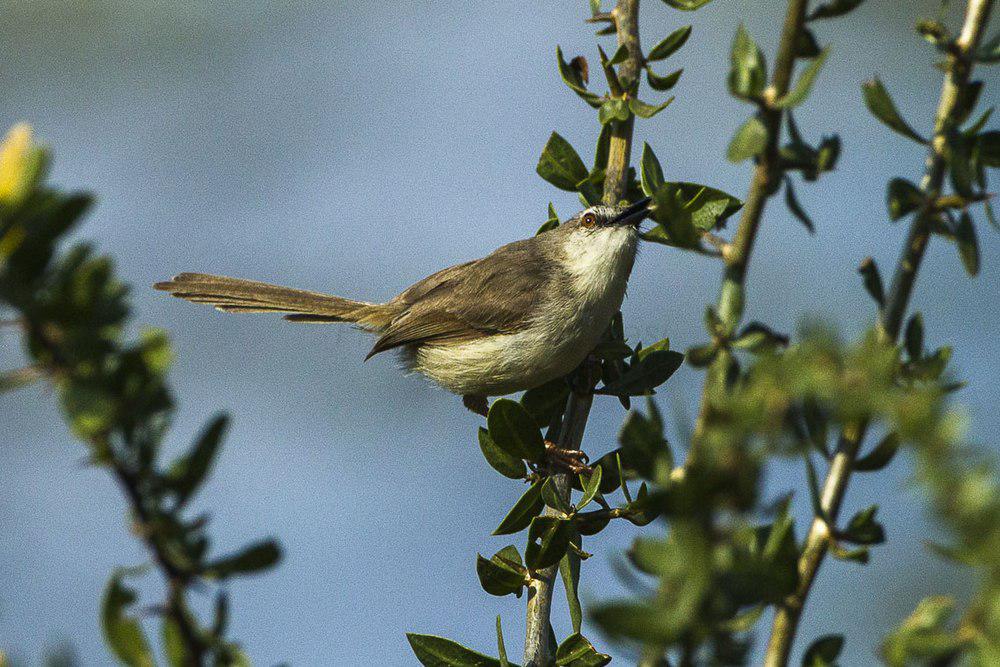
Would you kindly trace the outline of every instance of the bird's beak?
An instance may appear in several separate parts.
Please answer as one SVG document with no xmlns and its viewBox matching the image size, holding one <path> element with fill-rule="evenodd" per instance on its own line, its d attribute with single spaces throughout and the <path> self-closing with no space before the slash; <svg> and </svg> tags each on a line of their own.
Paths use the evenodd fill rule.
<svg viewBox="0 0 1000 667">
<path fill-rule="evenodd" d="M 613 221 L 613 225 L 628 225 L 637 226 L 648 216 L 650 212 L 648 208 L 651 198 L 646 197 L 624 209 Z"/>
</svg>

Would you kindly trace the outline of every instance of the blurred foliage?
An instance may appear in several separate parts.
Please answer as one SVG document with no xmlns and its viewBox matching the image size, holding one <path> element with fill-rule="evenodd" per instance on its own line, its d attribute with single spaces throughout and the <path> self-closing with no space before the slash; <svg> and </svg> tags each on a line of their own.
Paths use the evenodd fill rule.
<svg viewBox="0 0 1000 667">
<path fill-rule="evenodd" d="M 257 543 L 230 555 L 211 555 L 206 514 L 188 516 L 187 505 L 206 480 L 222 442 L 228 420 L 223 414 L 212 419 L 186 452 L 166 465 L 159 460 L 175 404 L 165 378 L 172 358 L 168 337 L 160 330 L 144 329 L 134 341 L 125 339 L 130 314 L 127 287 L 116 278 L 111 260 L 83 242 L 63 250 L 65 239 L 92 204 L 89 195 L 63 192 L 45 185 L 49 153 L 33 143 L 30 128 L 20 124 L 11 130 L 0 148 L 0 304 L 15 316 L 9 323 L 20 327 L 30 366 L 2 373 L 0 389 L 7 390 L 45 379 L 55 387 L 64 416 L 73 434 L 86 444 L 89 464 L 106 469 L 120 486 L 132 510 L 132 531 L 144 542 L 168 589 L 163 602 L 141 608 L 131 581 L 150 571 L 148 566 L 120 568 L 111 575 L 101 607 L 101 624 L 110 652 L 125 665 L 152 665 L 158 662 L 146 633 L 145 618 L 159 618 L 163 659 L 170 665 L 249 663 L 238 644 L 226 638 L 229 600 L 226 591 L 218 589 L 212 621 L 203 624 L 189 607 L 191 591 L 205 592 L 209 582 L 266 570 L 281 558 L 275 541 Z"/>
</svg>

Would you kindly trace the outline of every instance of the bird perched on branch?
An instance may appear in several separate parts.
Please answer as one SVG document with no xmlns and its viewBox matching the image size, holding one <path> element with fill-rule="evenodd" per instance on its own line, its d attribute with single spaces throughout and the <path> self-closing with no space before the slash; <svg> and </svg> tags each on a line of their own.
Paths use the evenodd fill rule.
<svg viewBox="0 0 1000 667">
<path fill-rule="evenodd" d="M 423 374 L 448 391 L 462 396 L 466 407 L 485 416 L 488 396 L 504 395 L 535 387 L 573 371 L 592 351 L 622 304 L 637 249 L 639 223 L 648 216 L 648 197 L 628 207 L 592 206 L 547 232 L 505 245 L 483 258 L 446 268 L 420 281 L 385 303 L 370 303 L 248 280 L 198 273 L 183 273 L 153 287 L 189 301 L 209 304 L 224 312 L 278 312 L 291 322 L 326 323 L 346 322 L 379 336 L 366 359 L 386 350 L 400 350 L 405 367 Z"/>
</svg>

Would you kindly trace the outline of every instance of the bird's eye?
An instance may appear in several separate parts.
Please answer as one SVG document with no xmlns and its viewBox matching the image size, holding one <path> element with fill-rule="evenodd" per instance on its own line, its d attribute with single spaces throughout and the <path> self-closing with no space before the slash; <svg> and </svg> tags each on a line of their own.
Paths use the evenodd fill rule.
<svg viewBox="0 0 1000 667">
<path fill-rule="evenodd" d="M 584 226 L 588 227 L 592 227 L 596 225 L 597 219 L 594 213 L 588 212 L 582 216 L 581 222 Z"/>
</svg>

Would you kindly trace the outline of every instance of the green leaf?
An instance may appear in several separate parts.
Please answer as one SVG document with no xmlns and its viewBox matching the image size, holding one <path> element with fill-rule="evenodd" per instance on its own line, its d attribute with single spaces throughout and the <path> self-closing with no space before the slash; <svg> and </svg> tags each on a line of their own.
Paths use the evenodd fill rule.
<svg viewBox="0 0 1000 667">
<path fill-rule="evenodd" d="M 542 569 L 557 564 L 566 553 L 569 543 L 574 531 L 572 523 L 568 520 L 550 516 L 536 516 L 531 522 L 528 532 L 528 541 L 525 553 L 525 563 L 532 570 Z"/>
<path fill-rule="evenodd" d="M 712 1 L 710 0 L 662 0 L 668 5 L 676 9 L 684 11 L 694 11 Z"/>
<path fill-rule="evenodd" d="M 189 501 L 205 480 L 218 452 L 229 421 L 228 415 L 218 415 L 204 429 L 189 452 L 172 463 L 166 474 L 167 483 L 176 496 L 178 505 L 182 506 Z"/>
<path fill-rule="evenodd" d="M 789 341 L 788 337 L 774 331 L 760 322 L 751 322 L 743 328 L 732 343 L 734 348 L 746 350 L 755 353 L 775 350 L 787 346 Z"/>
<path fill-rule="evenodd" d="M 763 92 L 766 85 L 766 67 L 763 53 L 749 34 L 743 24 L 739 24 L 731 49 L 730 60 L 731 65 L 728 80 L 729 91 L 735 97 L 747 100 L 758 99 Z"/>
<path fill-rule="evenodd" d="M 901 178 L 894 178 L 888 183 L 886 198 L 889 215 L 891 220 L 895 221 L 922 207 L 926 200 L 924 195 L 920 189 L 908 180 Z"/>
<path fill-rule="evenodd" d="M 538 515 L 544 505 L 541 495 L 543 480 L 539 479 L 534 482 L 521 496 L 499 525 L 493 532 L 493 535 L 499 535 L 516 533 L 528 526 L 534 517 Z"/>
<path fill-rule="evenodd" d="M 548 203 L 548 216 L 546 220 L 539 228 L 536 233 L 537 235 L 555 228 L 560 224 L 559 219 L 551 202 Z"/>
<path fill-rule="evenodd" d="M 651 194 L 653 201 L 651 209 L 652 218 L 659 225 L 650 233 L 642 237 L 648 240 L 688 248 L 699 247 L 701 232 L 721 228 L 729 217 L 742 207 L 741 201 L 721 191 L 698 184 L 678 182 L 667 182 Z"/>
<path fill-rule="evenodd" d="M 576 184 L 588 177 L 588 172 L 582 160 L 577 153 L 567 141 L 557 133 L 553 132 L 545 146 L 535 171 L 545 180 L 560 189 L 568 191 L 576 191 Z"/>
<path fill-rule="evenodd" d="M 755 115 L 749 118 L 737 131 L 730 142 L 727 151 L 727 159 L 734 163 L 738 163 L 757 156 L 765 150 L 768 136 L 767 130 L 759 117 Z"/>
<path fill-rule="evenodd" d="M 597 95 L 587 90 L 586 85 L 581 76 L 580 72 L 565 61 L 561 48 L 557 46 L 557 59 L 561 77 L 566 85 L 575 93 L 591 106 L 595 108 L 599 107 L 601 98 Z"/>
<path fill-rule="evenodd" d="M 836 659 L 840 654 L 844 644 L 844 639 L 843 635 L 828 634 L 821 637 L 814 641 L 808 648 L 803 657 L 803 667 L 833 667 L 836 663 Z"/>
<path fill-rule="evenodd" d="M 562 497 L 557 487 L 553 477 L 549 477 L 544 480 L 541 491 L 541 496 L 543 501 L 547 506 L 564 514 L 569 514 L 572 510 L 567 501 Z"/>
<path fill-rule="evenodd" d="M 628 107 L 631 112 L 642 118 L 651 118 L 660 112 L 668 106 L 674 101 L 675 97 L 670 97 L 667 101 L 659 105 L 650 105 L 635 98 L 628 99 Z"/>
<path fill-rule="evenodd" d="M 808 59 L 815 58 L 821 54 L 821 50 L 812 31 L 804 27 L 796 36 L 795 47 L 795 58 Z"/>
<path fill-rule="evenodd" d="M 526 391 L 521 398 L 520 402 L 532 417 L 540 429 L 547 427 L 560 417 L 565 409 L 570 391 L 569 383 L 561 377 L 538 387 Z"/>
<path fill-rule="evenodd" d="M 854 470 L 860 472 L 869 472 L 881 470 L 889 464 L 897 452 L 900 446 L 900 439 L 898 433 L 892 432 L 885 436 L 870 453 L 856 461 L 853 466 Z"/>
<path fill-rule="evenodd" d="M 507 656 L 504 642 L 500 615 L 497 615 L 496 622 L 496 629 L 498 648 L 499 661 L 500 667 L 510 667 L 510 663 Z M 596 0 L 599 8 L 599 0 Z"/>
<path fill-rule="evenodd" d="M 844 540 L 861 545 L 882 544 L 885 540 L 884 529 L 874 518 L 878 508 L 875 504 L 854 515 L 846 528 L 842 531 L 841 536 Z"/>
<path fill-rule="evenodd" d="M 785 176 L 785 202 L 793 216 L 801 222 L 811 234 L 815 234 L 815 227 L 808 215 L 800 205 L 794 191 L 791 179 Z"/>
<path fill-rule="evenodd" d="M 617 65 L 625 62 L 628 58 L 629 52 L 627 46 L 624 44 L 620 44 L 612 56 L 608 61 L 608 65 Z"/>
<path fill-rule="evenodd" d="M 572 625 L 574 632 L 579 632 L 582 625 L 582 608 L 579 597 L 580 558 L 570 550 L 561 560 L 559 569 L 567 599 L 567 603 Z M 577 535 L 571 541 L 579 547 L 580 539 Z"/>
<path fill-rule="evenodd" d="M 829 51 L 829 47 L 821 52 L 802 72 L 791 91 L 777 100 L 774 105 L 778 108 L 794 108 L 801 104 L 808 96 L 811 90 L 812 86 L 828 55 Z"/>
<path fill-rule="evenodd" d="M 503 450 L 493 441 L 486 429 L 479 427 L 478 436 L 479 445 L 484 457 L 492 468 L 504 476 L 513 479 L 523 479 L 526 474 L 526 467 L 522 459 Z"/>
<path fill-rule="evenodd" d="M 869 562 L 870 552 L 869 548 L 864 546 L 851 549 L 845 549 L 834 541 L 830 546 L 831 555 L 835 558 L 839 560 L 855 562 L 865 565 Z"/>
<path fill-rule="evenodd" d="M 135 590 L 124 585 L 123 580 L 126 571 L 119 569 L 112 574 L 104 593 L 101 608 L 101 623 L 105 641 L 111 651 L 118 660 L 131 667 L 153 667 L 155 664 L 149 643 L 141 626 L 137 619 L 127 615 L 128 609 L 135 603 L 137 598 Z"/>
<path fill-rule="evenodd" d="M 581 477 L 583 492 L 581 499 L 576 505 L 577 511 L 581 510 L 592 501 L 595 496 L 600 492 L 601 482 L 604 470 L 600 467 L 595 467 L 591 474 L 581 473 Z"/>
<path fill-rule="evenodd" d="M 500 667 L 500 662 L 494 658 L 478 653 L 455 642 L 442 637 L 412 633 L 407 633 L 406 637 L 415 655 L 421 664 L 427 667 Z"/>
<path fill-rule="evenodd" d="M 172 667 L 186 667 L 194 662 L 188 655 L 182 634 L 178 625 L 174 619 L 169 616 L 163 616 L 161 623 L 161 637 L 163 648 L 163 652 L 168 664 Z"/>
<path fill-rule="evenodd" d="M 650 195 L 657 189 L 663 185 L 664 181 L 662 168 L 655 154 L 648 144 L 644 142 L 640 163 L 641 186 L 645 195 Z"/>
<path fill-rule="evenodd" d="M 896 132 L 921 144 L 926 144 L 927 140 L 918 134 L 900 115 L 892 99 L 882 83 L 877 77 L 862 84 L 863 95 L 865 103 L 870 112 L 884 124 Z"/>
<path fill-rule="evenodd" d="M 656 74 L 651 67 L 647 67 L 646 71 L 648 84 L 654 90 L 661 92 L 668 91 L 674 87 L 683 73 L 683 68 L 674 71 L 662 77 Z"/>
<path fill-rule="evenodd" d="M 866 290 L 880 308 L 884 307 L 885 301 L 883 283 L 876 262 L 870 257 L 866 257 L 860 264 L 858 268 L 858 272 L 863 278 L 863 283 Z"/>
<path fill-rule="evenodd" d="M 487 418 L 488 433 L 494 442 L 509 455 L 534 462 L 543 461 L 545 454 L 544 440 L 530 413 L 519 403 L 510 399 L 501 398 L 494 401 L 489 410 Z"/>
<path fill-rule="evenodd" d="M 975 277 L 979 271 L 979 252 L 977 236 L 971 217 L 967 211 L 963 211 L 959 218 L 959 222 L 955 229 L 955 237 L 962 263 L 969 276 Z"/>
<path fill-rule="evenodd" d="M 486 559 L 481 555 L 477 555 L 476 571 L 482 588 L 488 593 L 495 596 L 503 596 L 514 593 L 519 598 L 525 585 L 526 572 L 520 564 L 520 557 L 515 547 L 511 545 L 500 551 L 490 559 Z M 515 562 L 511 557 L 511 549 L 517 558 Z"/>
<path fill-rule="evenodd" d="M 692 27 L 689 24 L 676 30 L 669 35 L 660 42 L 650 51 L 646 57 L 646 61 L 653 62 L 665 59 L 681 48 L 686 42 L 690 36 Z"/>
<path fill-rule="evenodd" d="M 805 19 L 809 21 L 826 18 L 831 18 L 843 15 L 851 11 L 860 5 L 865 0 L 832 0 L 832 1 L 821 5 L 815 8 Z"/>
<path fill-rule="evenodd" d="M 654 479 L 657 466 L 663 466 L 667 469 L 672 468 L 672 457 L 668 443 L 662 432 L 662 423 L 654 403 L 649 402 L 650 418 L 636 411 L 631 411 L 627 416 L 620 431 L 621 457 L 624 465 L 646 479 Z"/>
<path fill-rule="evenodd" d="M 626 121 L 629 117 L 629 105 L 624 99 L 616 98 L 611 98 L 603 102 L 599 109 L 598 117 L 601 124 L 604 125 L 616 120 L 621 121 Z"/>
<path fill-rule="evenodd" d="M 206 578 L 215 579 L 224 579 L 236 575 L 254 574 L 277 564 L 281 557 L 281 551 L 279 545 L 273 540 L 266 540 L 251 545 L 233 555 L 214 560 L 206 565 L 203 574 Z"/>
<path fill-rule="evenodd" d="M 924 336 L 924 330 L 923 319 L 921 313 L 917 312 L 909 320 L 906 328 L 904 337 L 905 345 L 908 355 L 911 360 L 918 360 L 923 356 Z"/>
<path fill-rule="evenodd" d="M 561 643 L 556 651 L 555 662 L 556 666 L 583 667 L 603 667 L 611 662 L 611 656 L 598 653 L 592 643 L 576 631 Z"/>
<path fill-rule="evenodd" d="M 651 349 L 644 355 L 616 380 L 603 386 L 596 393 L 611 395 L 644 395 L 650 393 L 672 376 L 675 371 L 683 364 L 684 356 L 678 352 L 664 349 Z"/>
<path fill-rule="evenodd" d="M 803 455 L 806 466 L 807 480 L 813 512 L 814 516 L 826 520 L 826 513 L 822 506 L 821 495 L 818 478 L 810 453 L 806 450 Z"/>
</svg>

